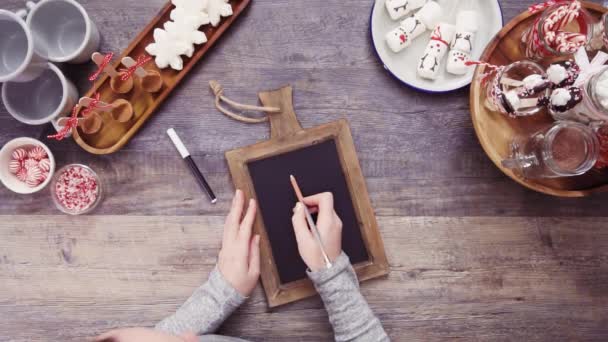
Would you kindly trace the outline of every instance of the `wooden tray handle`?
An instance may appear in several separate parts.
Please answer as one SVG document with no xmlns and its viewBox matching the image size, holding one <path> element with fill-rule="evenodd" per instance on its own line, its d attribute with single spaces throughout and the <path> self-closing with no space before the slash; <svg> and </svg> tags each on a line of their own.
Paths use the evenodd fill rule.
<svg viewBox="0 0 608 342">
<path fill-rule="evenodd" d="M 276 107 L 281 108 L 281 111 L 276 113 L 268 113 L 270 120 L 271 138 L 276 138 L 283 137 L 294 134 L 303 130 L 295 114 L 293 106 L 293 88 L 290 86 L 286 86 L 277 90 L 258 93 L 260 100 L 265 107 Z"/>
</svg>

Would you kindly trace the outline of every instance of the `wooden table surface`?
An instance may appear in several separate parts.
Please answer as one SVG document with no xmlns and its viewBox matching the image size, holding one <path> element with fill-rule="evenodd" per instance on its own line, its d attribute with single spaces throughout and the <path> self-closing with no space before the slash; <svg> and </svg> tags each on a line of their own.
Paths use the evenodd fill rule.
<svg viewBox="0 0 608 342">
<path fill-rule="evenodd" d="M 467 89 L 440 96 L 421 93 L 400 85 L 383 70 L 370 45 L 368 21 L 372 0 L 327 1 L 254 0 L 249 10 L 187 78 L 135 138 L 121 152 L 107 156 L 90 156 L 71 141 L 49 143 L 60 166 L 77 161 L 91 166 L 102 176 L 105 199 L 92 216 L 77 217 L 62 216 L 54 207 L 47 190 L 32 196 L 18 196 L 0 187 L 0 341 L 80 341 L 114 327 L 150 326 L 176 309 L 205 279 L 215 263 L 224 219 L 233 191 L 223 152 L 269 138 L 266 125 L 247 125 L 232 121 L 215 110 L 207 82 L 213 78 L 222 81 L 229 97 L 255 103 L 257 92 L 290 83 L 295 87 L 295 107 L 304 128 L 341 118 L 349 119 L 391 266 L 389 277 L 364 283 L 361 290 L 394 341 L 447 339 L 538 341 L 608 340 L 608 194 L 582 199 L 559 199 L 528 191 L 501 174 L 481 150 L 470 121 Z M 222 326 L 221 333 L 261 341 L 330 341 L 332 334 L 322 302 L 316 297 L 269 311 L 259 286 L 249 301 Z M 162 6 L 164 1 L 82 0 L 103 35 L 102 51 L 121 51 Z M 164 133 L 169 126 L 177 128 L 219 196 L 219 204 L 210 206 Z M 0 109 L 0 145 L 18 136 L 45 137 L 51 127 L 25 126 Z M 68 73 L 84 93 L 92 65 L 68 66 Z M 501 0 L 506 21 L 525 9 L 533 1 Z M 16 11 L 23 0 L 4 0 L 1 7 Z"/>
</svg>

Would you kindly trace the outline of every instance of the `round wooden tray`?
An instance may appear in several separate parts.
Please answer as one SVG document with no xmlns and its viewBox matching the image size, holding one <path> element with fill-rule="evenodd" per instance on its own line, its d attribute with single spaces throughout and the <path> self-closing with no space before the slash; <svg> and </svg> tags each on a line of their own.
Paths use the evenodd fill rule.
<svg viewBox="0 0 608 342">
<path fill-rule="evenodd" d="M 503 114 L 487 110 L 483 104 L 486 98 L 485 89 L 479 82 L 475 81 L 471 85 L 470 98 L 471 116 L 476 133 L 483 148 L 487 154 L 500 170 L 517 182 L 533 190 L 554 196 L 567 197 L 579 197 L 588 196 L 594 193 L 608 191 L 608 174 L 593 170 L 584 175 L 576 177 L 538 180 L 525 179 L 511 170 L 503 167 L 500 162 L 510 154 L 509 145 L 514 137 L 528 135 L 548 126 L 553 120 L 549 114 L 545 111 L 531 117 L 517 118 L 511 118 Z M 526 11 L 516 17 L 499 32 L 488 45 L 481 57 L 481 61 L 488 62 L 495 65 L 507 65 L 515 61 L 526 59 L 520 51 L 520 39 L 523 31 L 531 25 L 536 16 L 541 14 L 531 14 Z M 583 6 L 595 17 L 599 18 L 607 9 L 599 5 L 583 1 Z M 475 73 L 474 80 L 484 72 L 485 67 L 479 66 Z M 555 61 L 547 60 L 540 63 L 546 66 Z"/>
</svg>

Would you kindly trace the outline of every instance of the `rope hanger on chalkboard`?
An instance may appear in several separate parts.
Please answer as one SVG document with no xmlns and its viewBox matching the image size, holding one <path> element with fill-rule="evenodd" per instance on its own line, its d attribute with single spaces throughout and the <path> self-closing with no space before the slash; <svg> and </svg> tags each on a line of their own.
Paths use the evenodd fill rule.
<svg viewBox="0 0 608 342">
<path fill-rule="evenodd" d="M 276 107 L 266 107 L 242 104 L 227 98 L 223 93 L 224 89 L 218 81 L 213 80 L 209 82 L 209 84 L 215 96 L 215 105 L 218 110 L 227 116 L 238 121 L 249 123 L 260 123 L 268 121 L 269 119 L 268 115 L 260 118 L 252 118 L 237 114 L 222 106 L 222 101 L 237 109 L 245 111 L 260 111 L 268 113 L 277 113 L 281 111 L 281 109 Z"/>
</svg>

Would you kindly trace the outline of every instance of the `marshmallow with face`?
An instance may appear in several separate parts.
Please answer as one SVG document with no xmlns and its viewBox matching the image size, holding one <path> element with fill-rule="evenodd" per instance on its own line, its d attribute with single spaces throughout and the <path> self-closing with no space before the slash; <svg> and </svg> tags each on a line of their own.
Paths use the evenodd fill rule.
<svg viewBox="0 0 608 342">
<path fill-rule="evenodd" d="M 467 73 L 470 68 L 464 64 L 471 59 L 471 55 L 473 48 L 473 44 L 475 40 L 475 34 L 478 29 L 477 13 L 474 11 L 460 11 L 457 16 L 457 31 L 451 44 L 451 48 L 446 69 L 449 73 L 457 75 L 463 75 Z"/>
<path fill-rule="evenodd" d="M 418 64 L 417 71 L 419 77 L 433 80 L 437 78 L 441 69 L 442 61 L 446 54 L 449 48 L 449 45 L 453 38 L 457 28 L 453 25 L 445 23 L 441 23 L 436 26 L 431 35 L 429 43 L 428 43 L 423 55 L 420 59 Z"/>
<path fill-rule="evenodd" d="M 469 71 L 471 67 L 465 64 L 471 60 L 470 54 L 457 50 L 450 50 L 446 67 L 446 71 L 452 74 L 457 75 L 464 75 Z"/>
<path fill-rule="evenodd" d="M 412 16 L 408 17 L 400 23 L 400 26 L 388 32 L 385 37 L 388 47 L 394 52 L 399 52 L 411 45 L 414 40 L 426 31 L 431 29 L 436 25 L 438 20 L 441 15 L 441 8 L 435 1 L 429 1 L 422 9 Z"/>
<path fill-rule="evenodd" d="M 418 9 L 422 7 L 428 0 L 386 0 L 385 4 L 388 12 L 392 20 L 398 20 L 406 16 L 413 11 Z"/>
</svg>

